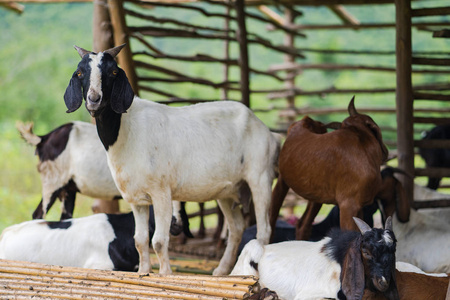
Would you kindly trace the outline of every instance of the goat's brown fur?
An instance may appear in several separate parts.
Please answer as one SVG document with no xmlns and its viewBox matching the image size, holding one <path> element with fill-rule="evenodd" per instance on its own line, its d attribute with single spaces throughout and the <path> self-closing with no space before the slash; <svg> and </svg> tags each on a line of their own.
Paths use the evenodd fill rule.
<svg viewBox="0 0 450 300">
<path fill-rule="evenodd" d="M 357 230 L 352 218 L 356 216 L 362 218 L 362 207 L 371 203 L 378 192 L 381 184 L 380 166 L 387 158 L 388 151 L 383 143 L 380 130 L 377 125 L 369 116 L 357 113 L 352 99 L 349 105 L 350 116 L 342 122 L 340 128 L 330 133 L 326 133 L 326 126 L 322 123 L 313 120 L 307 116 L 292 125 L 289 129 L 287 137 L 279 157 L 279 173 L 278 181 L 273 191 L 270 213 L 272 232 L 282 204 L 289 188 L 309 201 L 306 211 L 297 225 L 297 239 L 308 239 L 310 234 L 312 222 L 320 209 L 321 205 L 325 203 L 338 205 L 341 211 L 340 218 L 341 229 Z"/>
<path fill-rule="evenodd" d="M 442 300 L 446 299 L 447 288 L 449 285 L 449 277 L 434 277 L 412 272 L 401 272 L 397 270 L 396 273 L 396 281 L 399 294 L 400 300 L 410 300 L 414 299 L 427 300 Z M 383 300 L 387 299 L 380 293 L 375 293 L 365 289 L 363 300 Z"/>
</svg>

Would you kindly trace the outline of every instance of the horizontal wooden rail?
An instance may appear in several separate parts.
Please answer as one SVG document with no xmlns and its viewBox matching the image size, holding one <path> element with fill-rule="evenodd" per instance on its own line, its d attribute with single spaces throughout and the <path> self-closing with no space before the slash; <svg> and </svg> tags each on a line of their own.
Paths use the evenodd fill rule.
<svg viewBox="0 0 450 300">
<path fill-rule="evenodd" d="M 413 117 L 413 122 L 416 123 L 442 125 L 449 124 L 450 122 L 450 118 L 438 117 Z"/>
<path fill-rule="evenodd" d="M 440 58 L 432 58 L 416 57 L 412 57 L 412 64 L 415 65 L 424 65 L 443 66 L 450 66 L 450 59 Z"/>
<path fill-rule="evenodd" d="M 450 149 L 450 140 L 432 140 L 426 139 L 428 140 L 415 140 L 414 142 L 414 146 L 416 147 L 429 149 L 432 148 L 441 148 Z"/>
<path fill-rule="evenodd" d="M 450 7 L 446 6 L 448 7 L 440 7 L 424 8 L 412 9 L 411 12 L 411 16 L 414 17 L 436 16 L 449 15 L 450 15 Z"/>
<path fill-rule="evenodd" d="M 446 207 L 450 207 L 450 199 L 437 199 L 437 200 L 417 201 L 413 201 L 413 208 L 416 209 L 435 208 Z"/>
<path fill-rule="evenodd" d="M 450 95 L 443 94 L 429 93 L 417 92 L 413 92 L 414 101 L 415 100 L 423 100 L 442 101 L 450 101 Z"/>
<path fill-rule="evenodd" d="M 450 168 L 416 168 L 415 171 L 415 176 L 419 176 L 438 177 L 450 177 Z"/>
</svg>

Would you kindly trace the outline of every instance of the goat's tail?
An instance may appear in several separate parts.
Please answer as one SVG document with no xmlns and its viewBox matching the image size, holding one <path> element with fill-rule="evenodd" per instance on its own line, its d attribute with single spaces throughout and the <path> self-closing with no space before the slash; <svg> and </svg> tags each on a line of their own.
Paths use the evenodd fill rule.
<svg viewBox="0 0 450 300">
<path fill-rule="evenodd" d="M 25 124 L 19 121 L 16 122 L 16 127 L 24 140 L 28 143 L 32 145 L 36 146 L 40 143 L 42 139 L 38 136 L 34 134 L 32 130 L 34 124 L 31 122 L 25 123 Z"/>
<path fill-rule="evenodd" d="M 248 242 L 243 249 L 241 253 L 235 266 L 230 275 L 250 275 L 259 276 L 258 269 L 258 265 L 264 252 L 264 246 L 259 240 L 255 239 Z"/>
</svg>

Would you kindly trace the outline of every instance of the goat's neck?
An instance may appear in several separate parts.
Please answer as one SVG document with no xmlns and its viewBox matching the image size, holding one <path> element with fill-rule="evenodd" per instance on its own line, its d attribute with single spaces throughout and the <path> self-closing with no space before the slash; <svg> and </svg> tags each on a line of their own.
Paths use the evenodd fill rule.
<svg viewBox="0 0 450 300">
<path fill-rule="evenodd" d="M 120 128 L 121 120 L 121 114 L 114 112 L 108 105 L 102 112 L 99 116 L 95 117 L 97 129 L 98 134 L 102 143 L 108 152 L 109 147 L 113 145 L 117 140 Z"/>
</svg>

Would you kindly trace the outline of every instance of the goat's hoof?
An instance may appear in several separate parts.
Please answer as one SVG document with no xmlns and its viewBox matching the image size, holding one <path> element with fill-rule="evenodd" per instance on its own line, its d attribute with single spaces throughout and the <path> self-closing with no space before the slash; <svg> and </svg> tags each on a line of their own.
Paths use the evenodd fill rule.
<svg viewBox="0 0 450 300">
<path fill-rule="evenodd" d="M 148 276 L 152 273 L 154 272 L 148 272 L 150 273 L 145 273 L 139 274 L 139 278 L 142 278 Z"/>
</svg>

